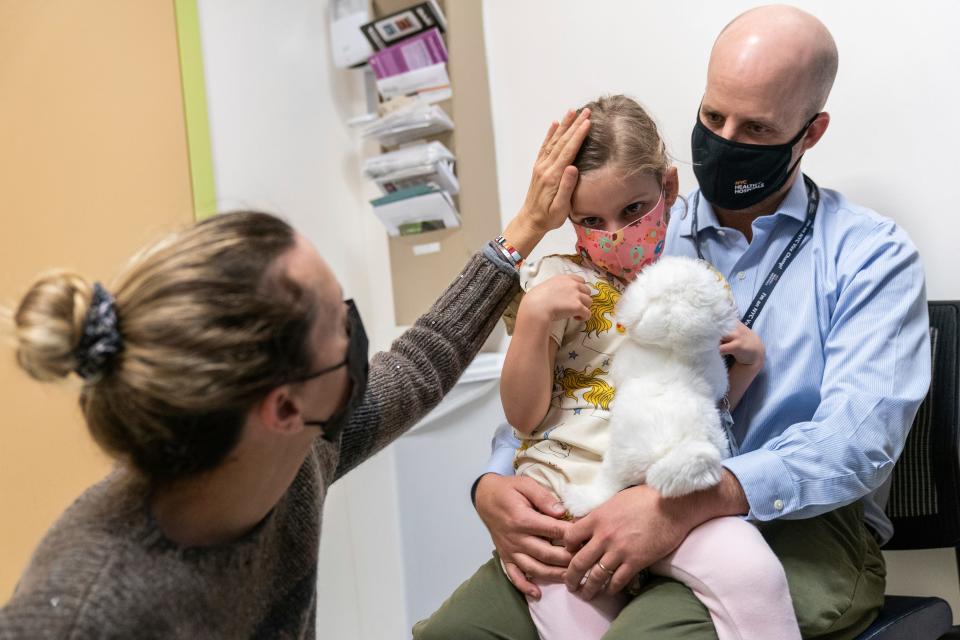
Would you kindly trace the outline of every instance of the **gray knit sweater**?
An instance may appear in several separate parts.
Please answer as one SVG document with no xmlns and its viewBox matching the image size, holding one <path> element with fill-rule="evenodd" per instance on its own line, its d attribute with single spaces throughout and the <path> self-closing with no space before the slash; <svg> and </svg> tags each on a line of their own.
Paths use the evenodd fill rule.
<svg viewBox="0 0 960 640">
<path fill-rule="evenodd" d="M 238 541 L 217 547 L 183 548 L 166 539 L 146 508 L 147 487 L 121 468 L 84 492 L 51 528 L 35 552 L 12 598 L 0 612 L 0 638 L 231 638 L 325 638 L 324 630 L 315 631 L 317 564 L 323 501 L 330 484 L 397 438 L 439 402 L 474 357 L 518 288 L 516 272 L 489 246 L 475 256 L 430 310 L 394 343 L 390 351 L 374 355 L 366 398 L 337 444 L 319 438 L 288 491 L 264 521 Z"/>
</svg>

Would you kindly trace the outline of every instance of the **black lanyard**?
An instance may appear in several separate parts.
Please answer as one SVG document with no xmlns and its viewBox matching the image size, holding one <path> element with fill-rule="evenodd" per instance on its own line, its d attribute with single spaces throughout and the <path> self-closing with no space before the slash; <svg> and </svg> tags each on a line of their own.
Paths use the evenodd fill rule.
<svg viewBox="0 0 960 640">
<path fill-rule="evenodd" d="M 803 175 L 808 197 L 807 213 L 804 223 L 784 250 L 777 260 L 741 321 L 746 327 L 751 328 L 773 291 L 782 276 L 812 231 L 820 196 L 818 187 L 808 176 Z M 698 232 L 698 209 L 700 193 L 698 189 L 694 197 L 691 226 L 693 241 L 698 257 L 702 260 L 706 260 L 702 254 Z"/>
</svg>

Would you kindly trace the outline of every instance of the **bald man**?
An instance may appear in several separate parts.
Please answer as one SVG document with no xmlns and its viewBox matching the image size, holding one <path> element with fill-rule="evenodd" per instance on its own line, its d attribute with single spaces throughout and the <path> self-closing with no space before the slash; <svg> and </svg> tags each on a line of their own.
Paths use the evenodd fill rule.
<svg viewBox="0 0 960 640">
<path fill-rule="evenodd" d="M 562 580 L 588 600 L 601 591 L 620 592 L 636 573 L 672 552 L 693 528 L 717 516 L 742 516 L 755 523 L 784 566 L 802 633 L 805 638 L 855 638 L 874 618 L 883 601 L 885 570 L 880 548 L 893 532 L 884 512 L 890 474 L 930 380 L 929 336 L 923 272 L 916 249 L 898 225 L 805 177 L 800 170 L 802 156 L 822 139 L 831 121 L 824 108 L 837 71 L 837 49 L 828 29 L 813 16 L 791 7 L 766 5 L 739 16 L 721 32 L 711 52 L 706 86 L 692 135 L 693 166 L 700 187 L 672 212 L 666 253 L 707 259 L 727 277 L 746 324 L 759 334 L 766 347 L 766 365 L 734 412 L 737 454 L 725 460 L 722 481 L 712 489 L 667 501 L 646 485 L 626 489 L 574 525 L 557 519 L 564 510 L 533 480 L 511 476 L 512 443 L 508 428 L 499 432 L 491 465 L 476 485 L 475 502 L 513 582 L 512 586 L 494 560 L 465 583 L 431 619 L 415 628 L 415 638 L 537 640 L 522 593 L 538 597 L 537 581 Z M 708 613 L 689 588 L 668 578 L 652 577 L 619 615 L 604 639 L 717 638 Z M 762 609 L 765 597 L 745 586 L 743 595 Z M 548 544 L 562 537 L 569 552 Z M 596 565 L 600 559 L 613 576 Z"/>
</svg>

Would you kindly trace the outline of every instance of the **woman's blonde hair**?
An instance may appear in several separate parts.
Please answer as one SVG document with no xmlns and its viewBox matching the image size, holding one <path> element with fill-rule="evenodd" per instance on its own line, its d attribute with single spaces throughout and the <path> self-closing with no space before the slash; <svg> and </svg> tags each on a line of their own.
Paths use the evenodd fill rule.
<svg viewBox="0 0 960 640">
<path fill-rule="evenodd" d="M 650 173 L 661 179 L 671 162 L 656 124 L 643 108 L 634 100 L 623 95 L 602 96 L 580 108 L 590 108 L 590 129 L 573 163 L 581 174 L 612 164 L 629 174 Z"/>
<path fill-rule="evenodd" d="M 79 401 L 91 435 L 108 452 L 155 480 L 169 479 L 209 469 L 220 463 L 236 442 L 249 409 L 271 389 L 308 372 L 311 364 L 308 336 L 318 310 L 313 296 L 288 277 L 277 260 L 295 246 L 296 233 L 287 223 L 261 212 L 240 212 L 216 216 L 161 241 L 134 258 L 113 289 L 122 348 L 99 373 L 84 380 Z M 49 381 L 66 377 L 79 368 L 78 352 L 93 294 L 93 285 L 80 275 L 59 270 L 40 277 L 23 297 L 13 316 L 17 340 L 17 361 L 36 380 Z"/>
</svg>

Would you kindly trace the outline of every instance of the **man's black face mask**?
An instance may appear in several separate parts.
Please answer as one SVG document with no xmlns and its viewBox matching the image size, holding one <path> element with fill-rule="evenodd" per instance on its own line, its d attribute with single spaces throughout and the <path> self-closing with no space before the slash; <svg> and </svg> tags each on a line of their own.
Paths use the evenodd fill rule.
<svg viewBox="0 0 960 640">
<path fill-rule="evenodd" d="M 784 144 L 772 145 L 749 144 L 730 141 L 712 132 L 705 127 L 698 116 L 692 135 L 692 151 L 693 169 L 704 198 L 714 206 L 729 210 L 740 210 L 753 206 L 781 189 L 800 159 L 790 165 L 793 148 L 802 138 L 820 113 L 816 113 L 791 140 Z"/>
</svg>

